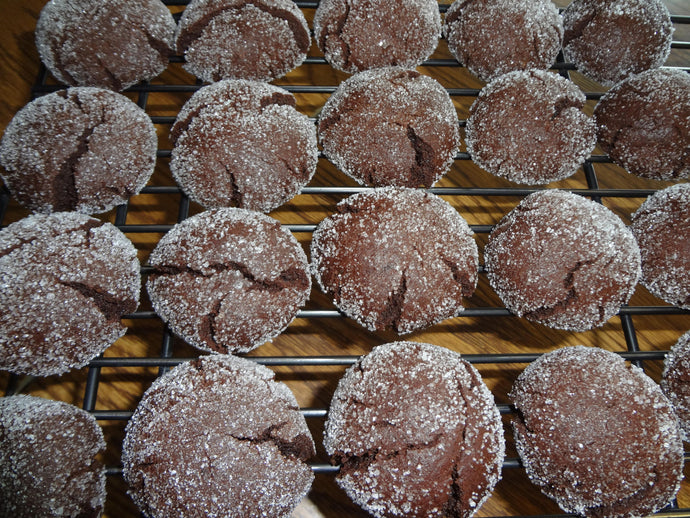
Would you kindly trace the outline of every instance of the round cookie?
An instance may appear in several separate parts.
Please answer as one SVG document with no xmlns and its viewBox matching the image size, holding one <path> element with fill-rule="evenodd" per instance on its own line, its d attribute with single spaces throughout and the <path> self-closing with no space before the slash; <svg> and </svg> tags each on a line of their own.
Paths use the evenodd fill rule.
<svg viewBox="0 0 690 518">
<path fill-rule="evenodd" d="M 160 0 L 143 0 L 135 2 L 119 0 L 105 2 L 101 0 L 50 0 L 41 11 L 35 30 L 36 45 L 42 61 L 57 80 L 71 86 L 92 86 L 121 91 L 143 80 L 149 80 L 160 74 L 167 66 L 173 51 L 176 24 L 170 11 Z"/>
<path fill-rule="evenodd" d="M 390 66 L 413 68 L 419 65 L 433 53 L 437 46 L 442 30 L 439 7 L 435 0 L 321 0 L 314 15 L 314 36 L 316 44 L 333 68 L 349 73 Z"/>
<path fill-rule="evenodd" d="M 180 20 L 176 37 L 177 52 L 183 54 L 186 61 L 184 68 L 204 81 L 213 82 L 229 78 L 268 81 L 281 77 L 302 63 L 310 46 L 311 39 L 307 23 L 302 12 L 292 0 L 263 0 L 248 2 L 241 0 L 192 0 L 186 7 Z"/>
<path fill-rule="evenodd" d="M 306 255 L 293 235 L 276 220 L 259 213 L 242 209 L 225 208 L 208 211 L 189 218 L 173 227 L 160 241 L 148 259 L 153 270 L 147 281 L 147 288 L 153 307 L 173 331 L 192 345 L 204 351 L 226 353 L 247 352 L 279 335 L 291 322 L 310 295 L 311 281 Z"/>
<path fill-rule="evenodd" d="M 471 229 L 459 213 L 445 201 L 433 194 L 415 189 L 386 187 L 374 189 L 345 198 L 336 206 L 337 213 L 323 220 L 314 232 L 311 245 L 312 271 L 322 290 L 333 299 L 336 306 L 344 313 L 371 331 L 391 329 L 402 335 L 452 317 L 463 310 L 462 301 L 473 294 L 477 281 L 478 253 Z"/>
<path fill-rule="evenodd" d="M 661 0 L 574 0 L 562 13 L 564 26 L 563 51 L 566 61 L 574 63 L 582 73 L 606 86 L 610 86 L 634 74 L 663 65 L 670 53 L 673 28 L 668 10 Z"/>
<path fill-rule="evenodd" d="M 268 212 L 292 199 L 312 178 L 316 170 L 318 155 L 316 127 L 308 117 L 296 110 L 294 96 L 282 88 L 256 81 L 236 80 L 225 80 L 204 87 L 197 91 L 182 108 L 171 131 L 171 138 L 174 145 L 170 167 L 174 177 L 182 189 L 195 201 L 207 208 L 232 207 Z"/>
<path fill-rule="evenodd" d="M 314 477 L 307 460 L 315 454 L 314 442 L 294 396 L 286 385 L 275 381 L 273 371 L 249 360 L 229 355 L 212 355 L 179 365 L 153 383 L 144 395 L 126 428 L 122 457 L 124 478 L 129 485 L 129 494 L 142 511 L 151 518 L 174 516 L 196 517 L 219 516 L 236 518 L 288 516 L 310 488 Z"/>
<path fill-rule="evenodd" d="M 147 114 L 133 102 L 123 95 L 104 89 L 88 87 L 74 87 L 37 98 L 22 108 L 14 117 L 6 129 L 0 144 L 0 160 L 5 169 L 2 178 L 18 202 L 33 211 L 42 212 L 75 211 L 91 214 L 105 212 L 125 202 L 143 188 L 153 173 L 156 161 L 157 139 L 156 129 Z"/>
<path fill-rule="evenodd" d="M 679 338 L 664 359 L 664 368 L 660 382 L 661 389 L 670 401 L 678 418 L 682 438 L 687 442 L 690 438 L 690 385 L 688 381 L 690 377 L 690 331 Z"/>
<path fill-rule="evenodd" d="M 43 376 L 58 374 L 83 366 L 102 352 L 127 331 L 120 317 L 137 309 L 140 292 L 140 267 L 135 247 L 115 226 L 78 213 L 63 212 L 49 215 L 35 214 L 11 224 L 0 232 L 0 319 L 0 369 L 16 373 Z"/>
<path fill-rule="evenodd" d="M 93 416 L 87 412 L 67 403 L 23 395 L 0 398 L 0 516 L 18 518 L 69 518 L 74 517 L 97 518 L 102 515 L 106 494 L 105 470 L 97 457 L 106 449 L 103 433 Z"/>
<path fill-rule="evenodd" d="M 475 163 L 492 174 L 520 184 L 544 184 L 564 179 L 574 174 L 596 146 L 596 128 L 594 123 L 582 110 L 586 100 L 584 93 L 573 83 L 559 75 L 547 71 L 531 70 L 510 72 L 499 77 L 483 88 L 471 107 L 466 127 L 467 150 Z"/>
<path fill-rule="evenodd" d="M 434 79 L 414 71 L 393 67 L 360 72 L 343 82 L 325 104 L 319 118 L 319 138 L 325 154 L 337 167 L 360 183 L 374 186 L 430 187 L 447 172 L 453 161 L 460 142 L 457 113 L 447 91 Z"/>
<path fill-rule="evenodd" d="M 514 384 L 510 396 L 518 412 L 513 422 L 516 447 L 529 477 L 546 495 L 555 500 L 564 511 L 587 517 L 621 517 L 646 516 L 670 503 L 679 489 L 683 468 L 683 448 L 673 408 L 656 383 L 637 367 L 627 365 L 618 354 L 592 347 L 569 346 L 544 355 L 527 367 Z"/>
<path fill-rule="evenodd" d="M 640 275 L 640 252 L 631 232 L 615 214 L 602 205 L 578 195 L 558 190 L 545 190 L 531 194 L 495 225 L 490 234 L 484 252 L 485 265 L 490 283 L 508 309 L 518 316 L 554 328 L 575 331 L 584 331 L 605 324 L 632 295 Z"/>
<path fill-rule="evenodd" d="M 416 516 L 439 517 L 451 516 L 466 518 L 472 515 L 490 495 L 500 476 L 504 454 L 504 442 L 501 418 L 493 397 L 477 370 L 454 352 L 434 345 L 409 342 L 396 342 L 376 347 L 348 369 L 336 388 L 325 425 L 324 445 L 333 462 L 341 465 L 336 480 L 350 498 L 373 516 L 381 518 Z"/>
<path fill-rule="evenodd" d="M 444 32 L 450 51 L 456 59 L 482 80 L 489 81 L 505 73 L 518 70 L 539 69 L 547 69 L 554 63 L 560 50 L 563 34 L 562 20 L 555 5 L 549 0 L 457 0 L 449 7 L 444 20 Z"/>
<path fill-rule="evenodd" d="M 599 144 L 614 162 L 633 174 L 644 178 L 669 181 L 687 178 L 690 174 L 690 76 L 686 71 L 660 68 L 634 75 L 618 83 L 601 98 L 595 107 L 594 112 Z"/>
<path fill-rule="evenodd" d="M 690 184 L 683 183 L 671 186 L 657 192 L 649 197 L 632 216 L 631 228 L 640 248 L 642 269 L 640 281 L 652 294 L 670 304 L 690 310 Z"/>
</svg>

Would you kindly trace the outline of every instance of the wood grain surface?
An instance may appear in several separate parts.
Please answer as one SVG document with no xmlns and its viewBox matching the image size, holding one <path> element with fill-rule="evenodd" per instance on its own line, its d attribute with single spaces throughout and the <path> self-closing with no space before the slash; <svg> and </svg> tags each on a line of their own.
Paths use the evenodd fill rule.
<svg viewBox="0 0 690 518">
<path fill-rule="evenodd" d="M 690 314 L 667 306 L 639 286 L 623 314 L 591 332 L 575 333 L 554 330 L 508 315 L 482 273 L 475 295 L 466 301 L 467 313 L 403 338 L 454 349 L 473 361 L 503 410 L 508 451 L 502 480 L 476 516 L 519 516 L 563 513 L 534 487 L 518 464 L 511 433 L 507 391 L 531 357 L 567 345 L 584 344 L 619 352 L 642 351 L 633 355 L 656 381 L 660 375 L 663 355 L 690 326 Z M 144 288 L 139 312 L 126 320 L 129 332 L 91 366 L 59 376 L 34 379 L 0 374 L 0 387 L 10 392 L 20 392 L 66 401 L 94 411 L 109 443 L 103 459 L 109 469 L 106 517 L 138 516 L 120 474 L 120 449 L 126 421 L 146 389 L 166 365 L 201 354 L 170 334 L 152 312 Z M 294 392 L 307 417 L 317 445 L 316 478 L 312 491 L 295 512 L 294 517 L 367 517 L 337 486 L 321 443 L 325 414 L 336 384 L 353 357 L 368 353 L 374 346 L 401 338 L 390 332 L 371 333 L 345 317 L 333 316 L 334 305 L 315 286 L 304 314 L 297 318 L 282 335 L 248 355 L 263 359 Z M 4 129 L 18 109 L 29 101 L 41 69 L 34 41 L 34 27 L 44 0 L 0 0 L 0 132 Z M 463 188 L 461 194 L 440 194 L 474 226 L 481 256 L 489 228 L 517 204 L 527 191 L 482 171 L 469 160 L 459 159 L 436 187 Z M 173 225 L 187 208 L 170 174 L 167 157 L 169 122 L 157 123 L 161 153 L 150 186 L 168 186 L 174 189 L 137 194 L 127 206 L 124 231 L 137 247 L 143 265 L 163 233 L 138 231 L 137 226 L 147 224 Z M 303 194 L 269 214 L 286 224 L 315 225 L 334 211 L 334 205 L 357 186 L 323 157 L 310 187 L 345 187 L 324 192 Z M 649 193 L 670 184 L 641 180 L 608 163 L 596 161 L 592 166 L 599 188 L 609 190 L 600 200 L 627 222 Z M 189 84 L 187 91 L 176 93 L 153 90 L 146 95 L 146 110 L 152 117 L 173 118 L 198 85 L 176 60 L 152 85 Z M 420 71 L 436 78 L 445 88 L 453 89 L 459 120 L 464 121 L 477 90 L 484 85 L 460 66 L 419 66 Z M 275 83 L 288 87 L 310 85 L 336 86 L 348 76 L 320 63 L 303 65 Z M 316 118 L 329 93 L 296 93 L 299 111 Z M 571 71 L 569 76 L 592 96 L 586 108 L 590 114 L 602 87 Z M 547 188 L 590 189 L 585 172 L 581 170 L 571 178 L 551 184 Z M 684 482 L 678 497 L 679 510 L 664 513 L 673 516 L 690 516 L 690 482 Z M 10 198 L 1 222 L 4 226 L 28 214 Z M 675 48 L 667 64 L 673 66 L 690 67 L 690 50 Z M 666 0 L 673 14 L 690 15 L 688 0 Z M 690 26 L 677 26 L 675 40 L 690 41 Z M 295 234 L 308 253 L 311 232 L 301 231 Z M 443 40 L 433 58 L 445 60 L 451 57 Z M 616 189 L 639 189 L 636 195 L 616 196 Z M 509 195 L 495 195 L 491 189 L 511 188 Z M 303 7 L 311 26 L 314 7 Z M 191 202 L 188 213 L 195 214 L 203 209 Z M 115 223 L 115 209 L 101 217 Z M 136 87 L 125 95 L 140 101 Z M 313 45 L 309 56 L 321 56 Z M 171 5 L 172 12 L 180 12 L 184 7 Z M 293 357 L 307 360 L 292 366 Z M 87 385 L 97 390 L 85 395 Z M 314 310 L 327 310 L 325 317 Z M 57 84 L 48 75 L 47 84 Z"/>
</svg>

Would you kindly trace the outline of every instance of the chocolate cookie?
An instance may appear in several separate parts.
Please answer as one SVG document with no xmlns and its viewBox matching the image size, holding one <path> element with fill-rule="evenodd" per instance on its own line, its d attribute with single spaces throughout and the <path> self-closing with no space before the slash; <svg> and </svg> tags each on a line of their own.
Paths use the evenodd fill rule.
<svg viewBox="0 0 690 518">
<path fill-rule="evenodd" d="M 327 60 L 334 68 L 349 73 L 390 66 L 413 68 L 419 65 L 432 54 L 437 47 L 442 28 L 438 3 L 434 0 L 321 0 L 314 15 L 314 37 L 317 45 Z"/>
<path fill-rule="evenodd" d="M 654 69 L 630 77 L 617 84 L 604 95 L 595 107 L 594 114 L 600 147 L 610 156 L 613 161 L 631 173 L 641 177 L 658 180 L 678 180 L 690 176 L 690 76 L 686 71 L 670 69 Z"/>
<path fill-rule="evenodd" d="M 690 331 L 679 338 L 665 358 L 664 367 L 660 384 L 662 390 L 670 401 L 678 418 L 682 439 L 688 441 L 690 437 Z"/>
<path fill-rule="evenodd" d="M 505 73 L 518 70 L 539 69 L 547 69 L 553 64 L 560 50 L 563 34 L 562 20 L 555 5 L 549 0 L 455 0 L 446 13 L 444 23 L 444 34 L 448 42 L 449 49 L 456 59 L 482 80 L 489 81 Z"/>
<path fill-rule="evenodd" d="M 648 198 L 632 216 L 631 228 L 640 248 L 642 263 L 642 273 L 640 281 L 652 294 L 670 304 L 690 310 L 690 184 L 677 184 L 657 192 Z"/>
<path fill-rule="evenodd" d="M 562 13 L 564 24 L 563 51 L 566 60 L 575 64 L 582 73 L 606 86 L 610 86 L 634 74 L 663 65 L 670 52 L 673 28 L 668 10 L 661 0 L 574 0 Z"/>
<path fill-rule="evenodd" d="M 238 518 L 261 516 L 271 518 L 288 516 L 310 488 L 314 477 L 307 460 L 315 454 L 314 443 L 294 396 L 285 384 L 275 381 L 272 370 L 248 360 L 229 355 L 211 355 L 178 366 L 156 381 L 145 393 L 126 429 L 122 457 L 124 477 L 130 488 L 129 492 L 134 501 L 146 515 L 152 518 L 175 516 L 195 517 L 220 516 Z"/>
<path fill-rule="evenodd" d="M 640 252 L 631 232 L 617 216 L 604 206 L 578 195 L 558 190 L 547 190 L 534 193 L 528 196 L 493 228 L 484 251 L 485 265 L 490 283 L 508 309 L 518 316 L 555 328 L 573 331 L 583 331 L 602 325 L 614 315 L 633 293 L 640 275 Z"/>
<path fill-rule="evenodd" d="M 497 78 L 480 91 L 479 96 L 472 105 L 466 127 L 467 150 L 475 163 L 492 174 L 503 177 L 520 184 L 544 184 L 563 179 L 573 175 L 589 155 L 596 145 L 596 128 L 594 123 L 582 110 L 586 100 L 584 93 L 572 82 L 556 74 L 547 71 L 532 70 L 511 72 Z"/>
<path fill-rule="evenodd" d="M 169 9 L 159 0 L 143 0 L 135 2 L 123 0 L 50 0 L 41 11 L 35 31 L 36 45 L 42 61 L 56 79 L 69 86 L 95 86 L 120 91 L 143 80 L 148 80 L 160 74 L 167 66 L 173 52 L 176 24 Z"/>
<path fill-rule="evenodd" d="M 50 517 L 55 518 L 97 518 L 102 515 L 106 494 L 105 471 L 97 456 L 105 450 L 103 432 L 91 414 L 67 403 L 30 396 L 17 395 L 0 398 L 0 516 L 18 518 Z"/>
<path fill-rule="evenodd" d="M 184 68 L 204 81 L 213 82 L 228 78 L 268 81 L 281 77 L 301 64 L 305 58 L 311 41 L 307 23 L 302 12 L 292 0 L 192 0 L 186 7 L 180 20 L 176 38 L 177 51 L 186 58 Z"/>
<path fill-rule="evenodd" d="M 261 82 L 241 80 L 225 80 L 205 87 L 196 92 L 183 107 L 171 131 L 171 138 L 174 144 L 170 166 L 173 175 L 180 186 L 192 199 L 207 208 L 235 207 L 268 212 L 289 201 L 310 181 L 315 172 L 318 159 L 316 128 L 309 118 L 296 110 L 294 96 L 281 88 Z"/>
<path fill-rule="evenodd" d="M 514 384 L 510 396 L 518 412 L 513 424 L 517 450 L 531 480 L 545 494 L 556 501 L 563 510 L 588 517 L 623 517 L 646 516 L 670 503 L 679 489 L 683 466 L 683 446 L 672 407 L 656 383 L 637 367 L 628 365 L 618 354 L 592 347 L 570 346 L 544 355 L 527 367 Z"/>
<path fill-rule="evenodd" d="M 199 349 L 223 353 L 246 352 L 275 337 L 287 327 L 309 296 L 311 283 L 306 255 L 292 234 L 277 221 L 262 214 L 242 209 L 225 209 L 207 211 L 192 217 L 175 226 L 162 238 L 148 260 L 153 270 L 147 281 L 147 288 L 153 307 L 174 332 Z"/>
<path fill-rule="evenodd" d="M 155 169 L 157 142 L 156 129 L 145 111 L 123 95 L 103 89 L 87 87 L 76 87 L 45 95 L 29 103 L 16 114 L 6 129 L 0 144 L 0 160 L 5 170 L 2 178 L 18 202 L 34 212 L 77 211 L 90 214 L 105 212 L 125 202 L 143 188 Z"/>
<path fill-rule="evenodd" d="M 478 253 L 472 232 L 462 216 L 451 206 L 436 195 L 420 190 L 386 187 L 353 195 L 337 204 L 337 213 L 323 220 L 314 232 L 311 246 L 312 270 L 322 290 L 331 297 L 341 311 L 371 331 L 392 329 L 402 335 L 454 316 L 463 310 L 462 301 L 473 294 L 477 281 Z"/>
<path fill-rule="evenodd" d="M 336 388 L 325 425 L 324 445 L 333 462 L 341 465 L 336 480 L 354 502 L 376 517 L 469 517 L 483 504 L 499 479 L 504 455 L 504 442 L 501 418 L 491 393 L 476 370 L 456 353 L 440 347 L 422 343 L 396 342 L 378 346 L 348 369 Z"/>
<path fill-rule="evenodd" d="M 127 331 L 120 320 L 123 315 L 134 311 L 138 307 L 140 287 L 140 269 L 136 248 L 115 226 L 81 214 L 64 212 L 50 215 L 36 214 L 11 224 L 0 232 L 0 322 L 0 369 L 16 373 L 44 376 L 62 373 L 70 369 L 83 366 L 102 352 Z"/>
<path fill-rule="evenodd" d="M 460 140 L 457 114 L 449 94 L 436 80 L 412 70 L 390 67 L 361 72 L 343 82 L 325 104 L 319 118 L 319 138 L 326 156 L 341 170 L 362 184 L 378 186 L 430 187 L 448 171 L 457 152 Z"/>
</svg>

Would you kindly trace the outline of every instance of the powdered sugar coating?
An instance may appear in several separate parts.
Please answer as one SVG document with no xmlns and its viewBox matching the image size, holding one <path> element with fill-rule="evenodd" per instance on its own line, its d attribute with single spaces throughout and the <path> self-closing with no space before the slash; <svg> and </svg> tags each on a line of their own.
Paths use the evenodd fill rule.
<svg viewBox="0 0 690 518">
<path fill-rule="evenodd" d="M 311 283 L 306 255 L 293 235 L 276 220 L 259 213 L 242 209 L 225 208 L 208 211 L 194 216 L 173 227 L 160 241 L 148 259 L 154 271 L 147 280 L 147 289 L 154 308 L 173 331 L 192 345 L 204 351 L 227 353 L 246 352 L 278 336 L 292 321 L 309 296 Z"/>
<path fill-rule="evenodd" d="M 87 412 L 67 403 L 23 395 L 0 398 L 0 515 L 4 517 L 22 518 L 101 517 L 106 497 L 105 470 L 96 457 L 106 449 L 102 431 L 94 418 Z"/>
<path fill-rule="evenodd" d="M 105 212 L 126 201 L 142 189 L 153 173 L 156 159 L 157 140 L 156 129 L 147 114 L 132 101 L 120 94 L 99 88 L 74 87 L 37 98 L 22 108 L 14 117 L 6 129 L 0 144 L 0 160 L 5 170 L 2 177 L 16 199 L 27 208 L 38 212 L 77 211 L 89 214 Z"/>
<path fill-rule="evenodd" d="M 148 80 L 160 74 L 167 66 L 174 47 L 173 40 L 176 24 L 169 9 L 159 0 L 140 0 L 136 2 L 121 0 L 104 1 L 98 0 L 50 0 L 41 11 L 35 31 L 37 49 L 44 64 L 60 82 L 73 86 L 94 86 L 120 91 L 143 80 Z"/>
<path fill-rule="evenodd" d="M 650 179 L 671 181 L 690 177 L 690 74 L 681 70 L 659 68 L 631 76 L 617 84 L 604 95 L 597 104 L 594 111 L 599 143 L 603 150 L 609 154 L 613 161 L 633 174 Z"/>
<path fill-rule="evenodd" d="M 668 303 L 690 310 L 690 184 L 679 184 L 665 188 L 650 196 L 632 216 L 631 228 L 640 248 L 642 261 L 642 275 L 640 281 L 651 293 Z"/>
<path fill-rule="evenodd" d="M 633 234 L 616 215 L 604 206 L 575 194 L 553 189 L 534 193 L 528 196 L 493 228 L 484 251 L 485 265 L 490 283 L 508 309 L 518 316 L 555 328 L 576 331 L 584 331 L 605 324 L 632 295 L 640 275 L 640 252 Z"/>
<path fill-rule="evenodd" d="M 375 186 L 431 187 L 451 167 L 460 142 L 457 113 L 448 92 L 434 79 L 414 71 L 396 67 L 386 67 L 361 72 L 344 81 L 325 103 L 319 118 L 319 138 L 326 155 L 337 167 L 360 183 Z"/>
<path fill-rule="evenodd" d="M 414 68 L 430 56 L 437 47 L 442 28 L 438 3 L 434 0 L 321 0 L 314 15 L 314 38 L 319 48 L 332 67 L 350 74 L 370 69 L 391 66 Z"/>
<path fill-rule="evenodd" d="M 596 146 L 596 130 L 594 122 L 582 112 L 586 99 L 584 94 L 575 84 L 559 75 L 540 70 L 510 72 L 499 77 L 483 88 L 471 107 L 466 129 L 467 150 L 476 164 L 491 173 L 521 184 L 544 184 L 566 178 L 574 174 Z"/>
<path fill-rule="evenodd" d="M 504 453 L 503 429 L 500 416 L 492 395 L 475 369 L 455 352 L 430 344 L 407 342 L 395 342 L 376 347 L 346 371 L 334 394 L 325 426 L 324 445 L 333 462 L 342 465 L 336 481 L 355 502 L 376 517 L 426 516 L 431 517 L 453 516 L 467 518 L 481 506 L 499 480 Z"/>
<path fill-rule="evenodd" d="M 679 338 L 665 358 L 664 367 L 660 384 L 662 390 L 673 406 L 675 413 L 678 418 L 682 439 L 686 441 L 690 440 L 690 385 L 688 381 L 690 377 L 690 331 Z"/>
<path fill-rule="evenodd" d="M 307 23 L 302 12 L 292 0 L 192 0 L 186 7 L 180 20 L 176 37 L 176 45 L 179 53 L 184 54 L 186 61 L 184 68 L 204 81 L 213 82 L 228 78 L 268 81 L 281 77 L 301 64 L 305 58 L 310 45 L 310 36 Z"/>
<path fill-rule="evenodd" d="M 152 518 L 160 518 L 173 515 L 194 518 L 221 516 L 230 518 L 263 517 L 287 517 L 311 487 L 314 476 L 306 461 L 315 454 L 314 443 L 294 396 L 285 384 L 275 381 L 272 370 L 248 360 L 228 355 L 211 355 L 178 366 L 154 382 L 145 393 L 127 427 L 123 447 L 123 475 L 129 486 L 129 494 L 142 511 Z"/>
<path fill-rule="evenodd" d="M 554 499 L 564 511 L 591 517 L 631 517 L 646 516 L 670 503 L 679 489 L 683 466 L 683 449 L 677 422 L 671 405 L 654 381 L 638 367 L 627 365 L 618 354 L 592 347 L 570 346 L 544 355 L 527 367 L 515 383 L 510 395 L 519 413 L 513 424 L 517 450 L 531 480 L 548 496 Z"/>
<path fill-rule="evenodd" d="M 482 80 L 489 81 L 505 73 L 518 70 L 539 69 L 547 69 L 553 64 L 560 50 L 563 33 L 562 20 L 555 5 L 549 0 L 455 0 L 446 13 L 444 24 L 444 34 L 448 42 L 449 49 L 456 59 Z"/>
<path fill-rule="evenodd" d="M 472 231 L 459 213 L 444 200 L 426 191 L 404 188 L 383 187 L 353 195 L 337 204 L 337 213 L 323 220 L 314 232 L 311 245 L 312 271 L 322 290 L 332 298 L 339 309 L 369 330 L 393 329 L 401 335 L 454 316 L 463 310 L 462 299 L 472 295 L 477 283 L 478 252 Z"/>
<path fill-rule="evenodd" d="M 137 251 L 125 235 L 112 225 L 81 214 L 65 212 L 48 215 L 36 214 L 11 224 L 0 232 L 0 318 L 0 368 L 11 372 L 41 376 L 60 374 L 70 369 L 84 366 L 125 333 L 126 327 L 119 321 L 123 315 L 134 311 L 138 307 L 141 279 Z"/>
<path fill-rule="evenodd" d="M 582 73 L 606 86 L 611 86 L 631 75 L 662 66 L 670 53 L 673 28 L 668 10 L 661 0 L 574 0 L 562 13 L 564 24 L 563 52 L 566 60 L 575 64 Z"/>
<path fill-rule="evenodd" d="M 268 212 L 289 201 L 310 181 L 316 170 L 318 152 L 316 128 L 307 116 L 295 110 L 295 97 L 285 90 L 262 82 L 241 80 L 224 80 L 200 89 L 183 107 L 171 132 L 174 145 L 170 167 L 174 178 L 190 198 L 207 208 L 235 207 Z"/>
</svg>

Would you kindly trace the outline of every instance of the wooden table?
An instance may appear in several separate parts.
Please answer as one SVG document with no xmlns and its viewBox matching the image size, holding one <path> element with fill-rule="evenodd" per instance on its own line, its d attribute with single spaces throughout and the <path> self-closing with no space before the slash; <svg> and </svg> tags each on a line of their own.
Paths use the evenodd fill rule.
<svg viewBox="0 0 690 518">
<path fill-rule="evenodd" d="M 652 378 L 659 379 L 663 355 L 685 331 L 690 330 L 690 314 L 664 304 L 639 286 L 626 309 L 601 328 L 581 333 L 563 332 L 536 325 L 507 314 L 482 273 L 475 295 L 468 300 L 465 314 L 403 338 L 455 349 L 475 363 L 504 413 L 508 452 L 502 480 L 476 516 L 507 516 L 560 514 L 558 507 L 533 487 L 519 466 L 509 426 L 510 414 L 507 392 L 528 361 L 542 353 L 567 345 L 583 344 L 626 353 L 628 357 L 640 361 Z M 2 388 L 69 402 L 93 410 L 103 428 L 108 444 L 104 459 L 109 471 L 106 517 L 138 516 L 120 475 L 120 447 L 127 418 L 145 390 L 162 369 L 183 359 L 198 356 L 199 352 L 169 334 L 151 309 L 143 289 L 140 311 L 125 320 L 129 331 L 88 368 L 44 379 L 18 378 L 0 374 Z M 288 384 L 305 410 L 319 451 L 315 462 L 316 479 L 311 493 L 293 514 L 299 517 L 348 517 L 367 516 L 338 489 L 321 444 L 324 417 L 337 381 L 354 357 L 368 352 L 375 345 L 401 339 L 392 332 L 371 333 L 335 312 L 332 303 L 315 288 L 304 312 L 276 339 L 249 354 L 272 366 L 280 380 Z M 182 68 L 179 58 L 147 88 L 133 88 L 126 96 L 144 102 L 160 133 L 160 150 L 156 171 L 146 192 L 133 198 L 126 209 L 114 210 L 101 217 L 120 225 L 137 247 L 143 265 L 163 232 L 143 232 L 141 225 L 152 224 L 168 228 L 180 218 L 203 210 L 193 203 L 188 205 L 173 181 L 168 168 L 170 144 L 167 135 L 174 116 L 198 85 Z M 41 68 L 32 33 L 44 0 L 0 0 L 3 16 L 0 33 L 0 129 L 4 129 L 16 111 L 30 99 Z M 489 229 L 529 191 L 485 173 L 462 155 L 434 190 L 455 207 L 474 228 L 481 255 Z M 547 186 L 588 191 L 587 195 L 601 195 L 602 202 L 627 221 L 649 193 L 670 184 L 640 180 L 611 165 L 596 149 L 593 161 L 571 178 Z M 358 189 L 355 184 L 322 158 L 316 175 L 306 191 L 270 215 L 291 226 L 307 251 L 313 226 L 331 213 L 339 200 Z M 299 110 L 314 118 L 336 84 L 348 77 L 316 59 L 275 82 L 295 91 Z M 468 109 L 483 84 L 459 66 L 454 66 L 443 40 L 431 63 L 418 68 L 450 89 L 461 122 L 467 117 Z M 568 73 L 589 95 L 589 114 L 603 89 L 572 70 Z M 28 214 L 11 199 L 1 207 L 6 209 L 2 226 Z M 668 65 L 690 67 L 690 50 L 674 48 Z M 687 0 L 667 0 L 673 14 L 690 15 Z M 690 483 L 684 482 L 677 501 L 681 508 L 690 508 Z M 690 41 L 690 26 L 678 26 L 675 40 Z M 49 76 L 34 89 L 35 94 L 56 88 Z M 187 85 L 178 92 L 167 92 L 160 85 Z M 311 26 L 314 4 L 303 7 Z M 618 189 L 636 189 L 632 195 L 618 196 Z M 315 92 L 305 92 L 304 85 L 324 86 Z M 690 516 L 687 510 L 667 512 L 672 516 Z M 309 55 L 318 58 L 320 52 L 313 46 Z M 174 13 L 183 7 L 171 5 Z M 599 190 L 591 190 L 595 179 Z"/>
</svg>

